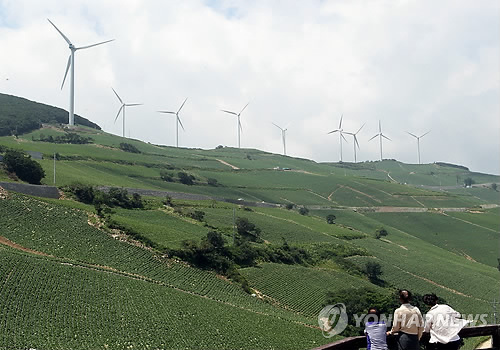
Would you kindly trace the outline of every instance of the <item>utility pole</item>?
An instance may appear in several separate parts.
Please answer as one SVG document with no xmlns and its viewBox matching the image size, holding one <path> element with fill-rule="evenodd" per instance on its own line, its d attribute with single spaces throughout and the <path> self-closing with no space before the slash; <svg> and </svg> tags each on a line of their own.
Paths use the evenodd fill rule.
<svg viewBox="0 0 500 350">
<path fill-rule="evenodd" d="M 495 299 L 492 299 L 494 300 L 489 303 L 492 304 L 493 316 L 493 324 L 497 324 L 497 306 L 499 303 L 499 301 Z"/>
<path fill-rule="evenodd" d="M 54 152 L 53 163 L 53 167 L 54 169 L 53 174 L 54 172 L 53 180 L 54 186 L 56 183 L 56 153 Z"/>
<path fill-rule="evenodd" d="M 235 239 L 236 228 L 235 219 L 235 209 L 233 206 L 233 218 L 232 216 L 233 222 L 233 245 L 235 245 L 236 244 Z"/>
</svg>

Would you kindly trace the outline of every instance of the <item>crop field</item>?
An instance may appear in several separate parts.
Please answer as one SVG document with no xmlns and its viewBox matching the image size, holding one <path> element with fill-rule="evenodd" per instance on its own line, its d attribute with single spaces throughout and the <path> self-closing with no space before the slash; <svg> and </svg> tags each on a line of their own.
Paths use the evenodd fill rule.
<svg viewBox="0 0 500 350">
<path fill-rule="evenodd" d="M 290 243 L 304 243 L 327 242 L 339 241 L 333 234 L 314 231 L 307 227 L 288 220 L 271 217 L 262 213 L 238 209 L 236 213 L 236 217 L 246 218 L 251 222 L 261 229 L 261 238 L 272 243 L 281 244 L 284 238 Z M 206 214 L 205 219 L 209 225 L 218 227 L 228 233 L 232 232 L 233 219 L 232 218 L 232 210 L 228 209 L 210 208 L 205 209 Z"/>
<path fill-rule="evenodd" d="M 452 252 L 491 266 L 496 267 L 498 263 L 498 245 L 491 244 L 498 239 L 500 232 L 487 228 L 472 224 L 468 224 L 443 214 L 435 213 L 369 213 L 365 215 L 382 223 L 386 226 L 393 227 L 447 250 Z"/>
<path fill-rule="evenodd" d="M 252 297 L 243 291 L 239 285 L 231 283 L 217 277 L 214 273 L 197 269 L 173 260 L 160 259 L 150 251 L 113 238 L 87 223 L 88 219 L 87 215 L 80 211 L 43 202 L 27 197 L 10 194 L 10 199 L 0 200 L 0 211 L 4 214 L 0 218 L 0 235 L 26 248 L 63 259 L 67 263 L 89 265 L 144 279 L 150 279 L 170 286 L 213 299 L 271 314 L 277 314 L 286 319 L 297 319 L 297 316 L 275 308 Z M 298 318 L 304 322 L 310 322 L 308 319 Z"/>
<path fill-rule="evenodd" d="M 191 239 L 198 240 L 205 236 L 209 230 L 191 219 L 183 219 L 159 210 L 131 210 L 119 209 L 112 216 L 113 219 L 126 227 L 130 228 L 162 246 L 170 248 L 179 248 L 181 241 Z"/>
<path fill-rule="evenodd" d="M 157 284 L 104 272 L 10 252 L 0 248 L 0 278 L 3 282 L 0 286 L 0 324 L 2 328 L 0 335 L 0 349 L 136 349 L 236 349 L 304 349 L 327 343 L 320 331 L 295 322 L 286 322 L 276 317 L 264 315 Z"/>
<path fill-rule="evenodd" d="M 311 317 L 317 316 L 319 312 L 325 305 L 327 292 L 350 288 L 369 287 L 375 290 L 379 288 L 373 285 L 366 280 L 347 274 L 346 272 L 320 268 L 309 268 L 301 266 L 291 266 L 287 265 L 266 263 L 256 267 L 241 269 L 242 273 L 247 277 L 253 287 L 265 296 L 269 297 L 271 302 L 276 302 L 281 307 L 288 308 Z"/>
<path fill-rule="evenodd" d="M 479 225 L 480 227 L 485 228 L 496 231 L 500 231 L 500 224 L 499 220 L 500 212 L 500 208 L 492 209 L 478 211 L 466 212 L 447 212 L 446 214 L 451 217 L 464 221 L 467 223 L 471 223 L 475 225 Z"/>
<path fill-rule="evenodd" d="M 469 260 L 462 256 L 436 246 L 393 228 L 388 236 L 379 240 L 371 238 L 356 241 L 357 244 L 367 249 L 382 265 L 391 267 L 381 277 L 393 283 L 396 288 L 406 287 L 397 281 L 412 279 L 414 285 L 421 283 L 422 287 L 427 282 L 437 287 L 440 293 L 447 291 L 453 294 L 467 312 L 473 312 L 473 306 L 461 301 L 457 296 L 468 295 L 483 302 L 487 302 L 494 298 L 500 288 L 500 282 L 498 278 L 498 270 L 494 267 L 489 266 Z"/>
</svg>

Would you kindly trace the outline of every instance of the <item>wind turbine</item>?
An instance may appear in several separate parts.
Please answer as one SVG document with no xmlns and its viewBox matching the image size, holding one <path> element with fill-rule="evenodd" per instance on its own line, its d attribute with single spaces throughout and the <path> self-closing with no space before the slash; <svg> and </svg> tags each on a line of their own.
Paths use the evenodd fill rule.
<svg viewBox="0 0 500 350">
<path fill-rule="evenodd" d="M 419 165 L 420 163 L 421 165 L 420 150 L 420 138 L 421 138 L 428 134 L 431 131 L 429 131 L 420 136 L 417 136 L 409 132 L 406 132 L 410 135 L 417 139 L 418 156 Z"/>
<path fill-rule="evenodd" d="M 242 128 L 240 120 L 240 116 L 241 114 L 246 108 L 249 104 L 248 102 L 239 113 L 236 113 L 231 111 L 225 110 L 221 110 L 221 111 L 237 116 L 237 120 L 238 138 L 238 148 L 240 148 L 240 133 L 242 130 Z"/>
<path fill-rule="evenodd" d="M 357 158 L 356 147 L 359 149 L 360 148 L 359 145 L 357 138 L 357 135 L 361 130 L 364 126 L 366 124 L 363 124 L 358 130 L 356 133 L 352 133 L 346 132 L 345 133 L 353 136 L 354 144 L 354 160 L 355 164 L 357 162 Z"/>
<path fill-rule="evenodd" d="M 70 94 L 69 117 L 69 125 L 74 125 L 74 73 L 75 53 L 77 50 L 90 48 L 99 45 L 107 43 L 112 41 L 115 39 L 105 41 L 90 45 L 79 47 L 75 47 L 69 39 L 56 27 L 54 23 L 47 19 L 61 35 L 68 44 L 71 52 L 68 60 L 65 73 L 61 87 L 62 91 L 69 69 L 71 68 L 70 77 Z"/>
<path fill-rule="evenodd" d="M 390 141 L 392 141 L 392 140 L 383 134 L 381 128 L 381 122 L 379 119 L 379 133 L 378 133 L 368 140 L 370 141 L 373 139 L 378 136 L 379 137 L 380 147 L 380 158 L 381 162 L 383 160 L 382 149 L 382 138 L 384 138 Z"/>
<path fill-rule="evenodd" d="M 117 97 L 121 104 L 121 106 L 119 109 L 115 119 L 114 121 L 115 123 L 121 113 L 119 112 L 123 112 L 122 115 L 122 135 L 125 139 L 125 111 L 126 107 L 142 105 L 142 103 L 135 103 L 127 104 L 123 102 L 123 101 L 114 89 L 112 88 L 113 91 Z"/>
<path fill-rule="evenodd" d="M 342 114 L 340 119 L 339 128 L 335 130 L 328 132 L 328 134 L 333 134 L 331 133 L 339 132 L 340 151 L 340 162 L 342 162 L 343 161 L 342 156 L 342 140 L 343 138 L 346 143 L 347 141 L 343 134 L 344 134 L 344 132 L 342 128 L 342 124 L 343 114 Z"/>
<path fill-rule="evenodd" d="M 281 130 L 282 139 L 283 145 L 283 155 L 287 156 L 286 155 L 286 134 L 287 128 L 283 128 L 274 123 L 271 123 L 275 126 Z"/>
<path fill-rule="evenodd" d="M 185 130 L 179 116 L 179 113 L 183 107 L 187 100 L 187 98 L 186 97 L 184 101 L 181 105 L 177 112 L 167 111 L 157 111 L 160 113 L 172 114 L 176 115 L 176 147 L 179 147 L 178 139 L 178 135 L 179 123 L 182 128 L 184 132 Z"/>
</svg>

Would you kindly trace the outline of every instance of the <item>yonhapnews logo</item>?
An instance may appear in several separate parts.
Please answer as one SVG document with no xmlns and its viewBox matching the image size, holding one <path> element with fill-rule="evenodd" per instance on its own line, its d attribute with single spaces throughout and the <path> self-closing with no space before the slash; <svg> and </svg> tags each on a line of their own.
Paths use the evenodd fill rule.
<svg viewBox="0 0 500 350">
<path fill-rule="evenodd" d="M 345 305 L 342 303 L 338 303 L 334 305 L 328 305 L 323 308 L 320 312 L 318 316 L 318 324 L 322 331 L 325 338 L 330 338 L 344 331 L 347 326 L 348 322 L 348 318 Z"/>
</svg>

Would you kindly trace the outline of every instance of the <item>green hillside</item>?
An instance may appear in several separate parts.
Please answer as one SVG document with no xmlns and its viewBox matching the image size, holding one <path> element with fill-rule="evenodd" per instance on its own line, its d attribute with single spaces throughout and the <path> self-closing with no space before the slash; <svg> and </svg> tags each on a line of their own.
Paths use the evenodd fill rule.
<svg viewBox="0 0 500 350">
<path fill-rule="evenodd" d="M 409 165 L 394 161 L 325 164 L 248 149 L 223 148 L 211 150 L 164 147 L 111 135 L 91 127 L 80 126 L 70 131 L 92 140 L 88 144 L 47 143 L 69 132 L 54 124 L 19 135 L 0 137 L 0 154 L 11 149 L 41 152 L 45 159 L 38 160 L 47 174 L 41 183 L 53 186 L 54 157 L 56 153 L 56 184 L 65 195 L 60 199 L 37 198 L 0 189 L 0 344 L 0 349 L 303 349 L 311 348 L 333 341 L 323 337 L 316 318 L 331 292 L 368 290 L 379 295 L 389 295 L 399 288 L 408 288 L 419 294 L 435 292 L 463 314 L 490 313 L 492 300 L 500 288 L 498 261 L 500 195 L 490 183 L 500 183 L 499 176 L 469 172 L 465 167 L 444 164 Z M 129 194 L 141 190 L 151 191 L 139 198 L 141 205 L 129 210 L 118 205 L 96 189 L 100 186 L 127 188 Z M 69 190 L 78 182 L 94 195 L 92 204 L 81 203 Z M 234 225 L 244 219 L 257 227 L 254 238 Z M 383 271 L 375 280 L 367 271 L 367 263 L 378 263 Z M 0 167 L 0 181 L 21 182 Z M 123 142 L 135 147 L 140 153 L 124 152 Z M 474 183 L 470 189 L 462 186 L 466 178 Z M 193 184 L 182 183 L 183 175 L 193 180 Z M 383 227 L 388 235 L 375 235 Z"/>
</svg>

